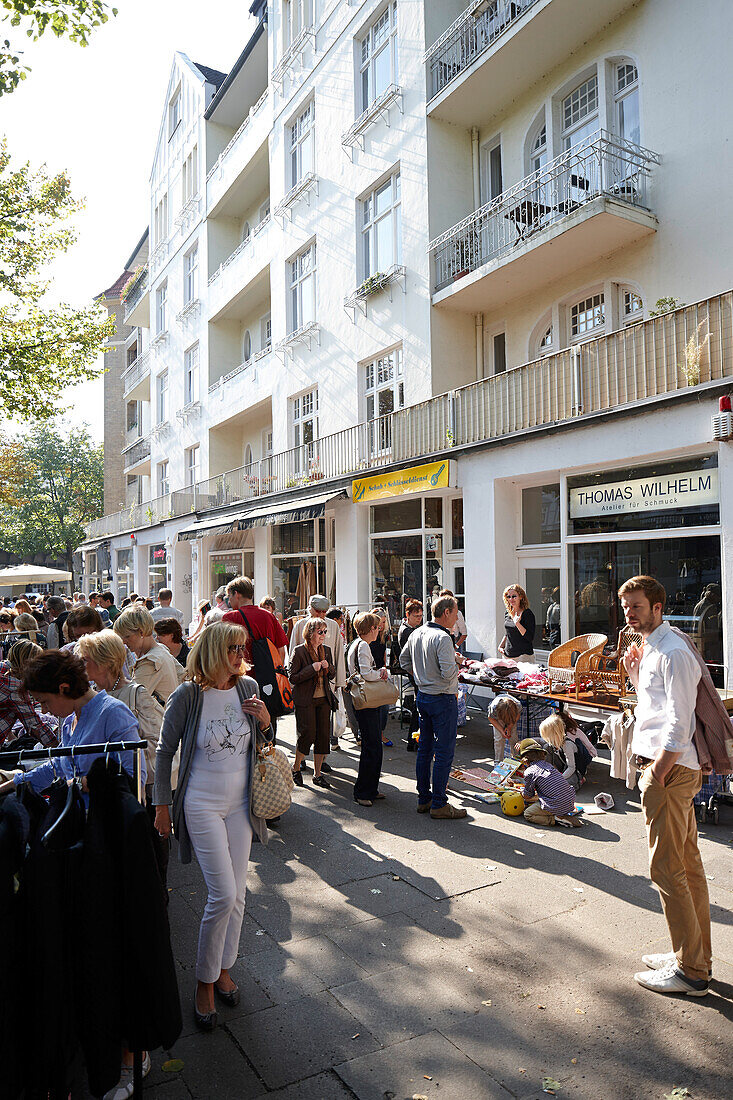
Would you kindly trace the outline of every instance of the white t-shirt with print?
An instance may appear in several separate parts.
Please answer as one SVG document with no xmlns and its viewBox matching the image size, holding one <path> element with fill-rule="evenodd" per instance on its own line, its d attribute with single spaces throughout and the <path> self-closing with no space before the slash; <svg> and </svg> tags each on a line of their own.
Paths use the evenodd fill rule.
<svg viewBox="0 0 733 1100">
<path fill-rule="evenodd" d="M 192 769 L 210 772 L 235 773 L 247 770 L 251 740 L 252 718 L 243 712 L 238 690 L 234 687 L 226 690 L 207 688 L 203 693 L 203 702 Z"/>
</svg>

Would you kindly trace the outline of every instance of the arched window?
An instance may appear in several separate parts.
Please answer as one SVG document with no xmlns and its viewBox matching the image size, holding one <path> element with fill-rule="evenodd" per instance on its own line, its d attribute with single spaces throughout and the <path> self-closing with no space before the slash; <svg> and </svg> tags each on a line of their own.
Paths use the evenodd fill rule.
<svg viewBox="0 0 733 1100">
<path fill-rule="evenodd" d="M 243 243 L 249 239 L 251 231 L 249 221 L 245 220 L 245 221 L 242 227 L 241 236 L 241 243 Z"/>
<path fill-rule="evenodd" d="M 528 351 L 530 360 L 543 357 L 556 350 L 555 328 L 553 322 L 552 310 L 548 310 L 538 321 L 530 334 Z"/>
<path fill-rule="evenodd" d="M 547 133 L 545 121 L 537 129 L 531 142 L 530 151 L 530 172 L 538 171 L 546 165 L 548 157 L 547 146 Z"/>
<path fill-rule="evenodd" d="M 244 362 L 247 363 L 250 361 L 252 353 L 252 343 L 250 331 L 248 329 L 244 331 L 243 342 L 243 350 Z"/>
<path fill-rule="evenodd" d="M 247 443 L 245 448 L 244 457 L 244 465 L 247 466 L 251 465 L 253 461 L 253 457 L 251 444 Z"/>
<path fill-rule="evenodd" d="M 644 310 L 642 297 L 634 288 L 627 286 L 621 286 L 621 295 L 622 321 L 625 326 L 643 319 Z"/>
<path fill-rule="evenodd" d="M 551 322 L 539 342 L 538 349 L 540 355 L 545 354 L 552 348 L 554 340 L 553 326 Z"/>
</svg>

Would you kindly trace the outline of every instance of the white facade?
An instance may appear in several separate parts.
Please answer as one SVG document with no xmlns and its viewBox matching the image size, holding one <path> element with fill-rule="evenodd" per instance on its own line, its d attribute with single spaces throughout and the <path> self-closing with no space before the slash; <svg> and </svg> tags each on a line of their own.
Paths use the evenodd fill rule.
<svg viewBox="0 0 733 1100">
<path fill-rule="evenodd" d="M 584 542 L 634 544 L 647 565 L 649 539 L 700 537 L 719 552 L 721 593 L 731 592 L 730 442 L 713 442 L 710 415 L 732 374 L 726 257 L 732 233 L 724 189 L 732 168 L 721 105 L 727 102 L 726 5 L 720 0 L 699 4 L 693 36 L 685 9 L 656 0 L 600 0 L 591 6 L 560 0 L 482 4 L 311 0 L 275 0 L 226 81 L 176 55 L 151 179 L 150 284 L 131 312 L 132 323 L 148 324 L 149 367 L 126 393 L 139 401 L 148 447 L 132 447 L 128 474 L 142 476 L 142 512 L 93 524 L 89 545 L 106 535 L 134 564 L 137 591 L 159 587 L 164 572 L 182 608 L 208 596 L 233 571 L 253 572 L 258 596 L 292 597 L 298 565 L 313 560 L 321 587 L 346 606 L 366 605 L 385 589 L 429 597 L 431 576 L 465 596 L 471 649 L 494 653 L 502 626 L 501 592 L 508 583 L 561 588 L 562 638 L 582 626 L 579 604 Z M 672 518 L 581 537 L 568 521 L 568 479 L 683 468 L 685 458 L 717 463 L 720 502 L 699 527 L 688 515 L 683 532 Z M 351 501 L 350 478 L 381 464 L 402 466 L 441 454 L 450 458 L 451 487 L 424 495 L 404 520 Z M 526 543 L 522 528 L 522 490 L 556 486 L 557 541 Z M 291 511 L 298 496 L 312 509 L 308 530 L 245 517 L 273 497 L 272 513 Z M 656 324 L 648 320 L 658 298 L 715 302 Z M 239 504 L 244 530 L 212 529 Z M 690 339 L 702 358 L 697 377 L 686 368 Z M 609 569 L 626 569 L 627 559 L 614 548 Z M 677 609 L 694 598 L 680 583 Z M 402 539 L 405 549 L 391 555 L 389 539 Z M 323 502 L 329 488 L 348 496 Z"/>
</svg>

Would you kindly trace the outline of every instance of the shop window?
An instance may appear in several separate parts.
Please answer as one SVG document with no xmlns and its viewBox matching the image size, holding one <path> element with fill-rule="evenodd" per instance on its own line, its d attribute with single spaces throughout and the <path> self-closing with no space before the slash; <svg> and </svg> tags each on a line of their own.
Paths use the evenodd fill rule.
<svg viewBox="0 0 733 1100">
<path fill-rule="evenodd" d="M 335 591 L 328 593 L 326 583 L 325 521 L 321 519 L 273 526 L 271 540 L 271 589 L 279 611 L 286 617 L 306 608 L 308 596 L 316 592 L 328 594 L 331 599 L 335 599 Z"/>
<path fill-rule="evenodd" d="M 386 273 L 392 266 L 401 264 L 401 197 L 400 174 L 398 169 L 389 179 L 379 185 L 362 203 L 362 278 L 366 279 L 379 273 Z"/>
<path fill-rule="evenodd" d="M 425 500 L 425 528 L 438 529 L 442 528 L 442 499 L 427 497 Z"/>
<path fill-rule="evenodd" d="M 560 574 L 559 568 L 530 567 L 525 569 L 523 586 L 527 593 L 529 605 L 535 615 L 536 621 L 535 648 L 550 650 L 559 645 L 561 641 Z"/>
<path fill-rule="evenodd" d="M 313 521 L 308 520 L 300 522 L 274 525 L 272 529 L 272 554 L 294 554 L 313 553 L 315 549 L 315 534 Z"/>
<path fill-rule="evenodd" d="M 451 530 L 450 541 L 451 550 L 457 551 L 464 549 L 463 503 L 462 496 L 454 499 L 450 502 L 451 514 Z"/>
<path fill-rule="evenodd" d="M 668 598 L 663 618 L 690 636 L 707 663 L 721 667 L 723 658 L 722 625 L 721 549 L 719 536 L 689 537 L 680 535 L 672 538 L 608 542 L 594 542 L 574 545 L 574 633 L 601 632 L 615 642 L 619 631 L 624 625 L 623 612 L 617 594 L 618 588 L 631 576 L 645 574 L 655 577 L 665 588 Z M 715 668 L 716 678 L 721 679 L 722 668 Z"/>
<path fill-rule="evenodd" d="M 388 89 L 390 85 L 398 83 L 397 18 L 397 3 L 392 1 L 380 15 L 368 30 L 360 44 L 361 112 L 365 110 Z"/>
<path fill-rule="evenodd" d="M 210 591 L 212 595 L 222 586 L 227 584 L 236 577 L 241 575 L 252 576 L 254 569 L 254 553 L 250 551 L 231 551 L 233 552 L 211 554 L 209 559 L 210 565 Z"/>
<path fill-rule="evenodd" d="M 398 531 L 408 531 L 422 526 L 421 513 L 421 499 L 398 499 L 392 502 L 372 507 L 371 512 L 371 529 L 373 533 L 378 533 Z"/>
<path fill-rule="evenodd" d="M 155 599 L 160 589 L 167 586 L 167 556 L 165 544 L 157 544 L 149 546 L 148 590 L 149 594 Z"/>
<path fill-rule="evenodd" d="M 522 490 L 522 545 L 556 544 L 560 542 L 560 484 L 547 484 L 549 485 L 531 487 Z"/>
</svg>

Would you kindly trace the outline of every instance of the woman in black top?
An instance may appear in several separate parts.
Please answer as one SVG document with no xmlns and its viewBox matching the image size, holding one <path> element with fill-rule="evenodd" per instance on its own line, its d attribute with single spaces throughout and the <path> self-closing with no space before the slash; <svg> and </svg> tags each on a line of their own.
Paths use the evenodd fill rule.
<svg viewBox="0 0 733 1100">
<path fill-rule="evenodd" d="M 376 606 L 371 609 L 371 614 L 379 617 L 379 632 L 376 639 L 369 644 L 377 668 L 385 667 L 387 646 L 389 638 L 389 624 L 386 609 L 382 606 Z M 389 706 L 379 707 L 382 742 L 385 747 L 392 747 L 393 741 L 385 736 L 385 731 L 389 716 Z"/>
<path fill-rule="evenodd" d="M 501 655 L 521 663 L 534 663 L 534 638 L 536 626 L 535 617 L 529 607 L 525 590 L 516 583 L 504 589 L 503 598 L 507 610 L 504 623 L 505 633 L 499 648 Z"/>
</svg>

